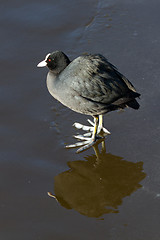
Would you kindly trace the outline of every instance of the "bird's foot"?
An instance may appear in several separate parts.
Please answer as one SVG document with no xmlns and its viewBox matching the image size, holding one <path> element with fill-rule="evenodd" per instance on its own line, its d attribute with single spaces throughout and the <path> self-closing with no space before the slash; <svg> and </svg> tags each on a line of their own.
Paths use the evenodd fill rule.
<svg viewBox="0 0 160 240">
<path fill-rule="evenodd" d="M 66 148 L 73 148 L 80 147 L 77 151 L 77 153 L 81 152 L 89 148 L 97 143 L 98 143 L 104 139 L 106 135 L 109 135 L 110 133 L 107 129 L 101 126 L 98 126 L 97 131 L 96 137 L 93 137 L 93 133 L 95 128 L 95 123 L 88 119 L 87 121 L 89 122 L 91 126 L 87 126 L 79 123 L 74 123 L 73 125 L 76 129 L 86 131 L 88 131 L 82 135 L 73 136 L 77 139 L 83 141 L 80 141 L 74 144 L 68 145 L 67 144 Z"/>
<path fill-rule="evenodd" d="M 91 124 L 91 126 L 87 126 L 79 123 L 74 123 L 73 126 L 77 129 L 85 131 L 88 131 L 87 136 L 91 136 L 94 128 L 94 122 L 93 122 L 89 119 L 86 120 Z M 111 134 L 106 128 L 98 126 L 97 135 L 104 136 Z M 86 136 L 86 134 L 83 135 Z"/>
<path fill-rule="evenodd" d="M 67 145 L 66 148 L 72 148 L 81 147 L 75 152 L 78 153 L 79 153 L 87 149 L 96 144 L 99 140 L 103 140 L 104 138 L 105 137 L 101 137 L 97 136 L 96 139 L 91 138 L 87 137 L 86 137 L 88 133 L 87 134 L 74 136 L 76 138 L 80 140 L 84 140 L 85 141 L 74 143 L 76 144 Z"/>
</svg>

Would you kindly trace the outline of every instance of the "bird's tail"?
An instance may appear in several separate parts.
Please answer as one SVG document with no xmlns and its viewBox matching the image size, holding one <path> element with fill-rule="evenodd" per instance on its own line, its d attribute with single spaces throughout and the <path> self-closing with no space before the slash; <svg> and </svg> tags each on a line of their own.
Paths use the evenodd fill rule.
<svg viewBox="0 0 160 240">
<path fill-rule="evenodd" d="M 127 106 L 132 108 L 136 110 L 139 109 L 140 106 L 138 102 L 134 99 L 135 100 L 132 100 L 126 103 Z"/>
</svg>

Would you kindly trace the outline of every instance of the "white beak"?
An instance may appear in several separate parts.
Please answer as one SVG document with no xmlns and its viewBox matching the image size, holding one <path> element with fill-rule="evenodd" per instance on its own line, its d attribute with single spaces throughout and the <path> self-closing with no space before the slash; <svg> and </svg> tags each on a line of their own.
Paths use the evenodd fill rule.
<svg viewBox="0 0 160 240">
<path fill-rule="evenodd" d="M 46 60 L 44 60 L 40 62 L 37 66 L 38 67 L 43 67 L 47 66 L 47 64 Z"/>
<path fill-rule="evenodd" d="M 47 60 L 50 55 L 50 53 L 46 55 L 45 60 L 41 61 L 37 66 L 38 67 L 43 67 L 47 66 Z"/>
</svg>

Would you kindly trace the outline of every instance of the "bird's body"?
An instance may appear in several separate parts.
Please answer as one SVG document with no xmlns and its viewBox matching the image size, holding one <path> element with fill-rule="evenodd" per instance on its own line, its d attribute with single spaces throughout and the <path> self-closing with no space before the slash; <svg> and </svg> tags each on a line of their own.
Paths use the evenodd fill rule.
<svg viewBox="0 0 160 240">
<path fill-rule="evenodd" d="M 122 75 L 117 71 L 115 67 L 108 62 L 105 58 L 100 55 L 82 55 L 74 60 L 61 72 L 57 76 L 53 71 L 49 71 L 47 78 L 47 86 L 50 93 L 53 97 L 72 110 L 83 114 L 92 115 L 92 116 L 97 115 L 104 114 L 108 112 L 119 108 L 123 108 L 129 103 L 133 102 L 133 107 L 138 108 L 138 103 L 134 99 L 139 96 L 132 84 Z"/>
<path fill-rule="evenodd" d="M 59 51 L 57 51 L 47 55 L 45 61 L 41 62 L 38 66 L 42 66 L 44 63 L 48 66 L 50 70 L 47 76 L 47 86 L 50 93 L 53 97 L 62 103 L 62 104 L 76 112 L 83 114 L 90 115 L 97 117 L 111 111 L 119 109 L 124 108 L 128 106 L 135 109 L 139 109 L 139 103 L 134 99 L 140 96 L 135 89 L 129 80 L 120 73 L 118 71 L 112 64 L 108 62 L 106 58 L 99 54 L 92 54 L 84 55 L 80 56 L 72 61 L 70 61 L 66 55 Z"/>
</svg>

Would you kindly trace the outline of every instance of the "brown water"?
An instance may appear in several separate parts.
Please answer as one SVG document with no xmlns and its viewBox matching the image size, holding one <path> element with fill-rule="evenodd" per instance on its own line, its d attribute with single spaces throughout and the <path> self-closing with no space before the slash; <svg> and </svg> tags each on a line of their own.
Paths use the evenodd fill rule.
<svg viewBox="0 0 160 240">
<path fill-rule="evenodd" d="M 48 240 L 53 239 L 60 240 L 64 239 L 123 240 L 160 240 L 160 235 L 160 127 L 159 94 L 160 84 L 159 78 L 160 72 L 159 60 L 160 52 L 160 17 L 159 13 L 160 5 L 159 1 L 140 0 L 103 0 L 95 1 L 83 0 L 79 1 L 67 0 L 53 1 L 49 0 L 43 1 L 37 0 L 8 1 L 1 1 L 0 15 L 1 31 L 1 52 L 0 56 L 1 70 L 1 85 L 0 89 L 1 109 L 0 127 L 1 131 L 0 158 L 0 194 L 0 239 L 5 240 Z M 75 149 L 65 150 L 64 145 L 76 141 L 71 137 L 75 132 L 71 125 L 77 121 L 86 123 L 87 117 L 73 112 L 54 100 L 47 91 L 45 81 L 47 69 L 40 69 L 36 68 L 37 63 L 44 58 L 47 53 L 58 49 L 64 51 L 72 59 L 84 52 L 101 53 L 107 57 L 120 71 L 130 79 L 142 96 L 140 102 L 141 107 L 139 111 L 128 109 L 123 112 L 114 112 L 105 116 L 105 125 L 112 134 L 105 141 L 106 150 L 99 145 L 99 151 L 93 148 L 80 154 L 75 154 Z M 55 198 L 48 196 L 47 192 L 53 194 Z"/>
</svg>

